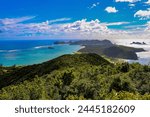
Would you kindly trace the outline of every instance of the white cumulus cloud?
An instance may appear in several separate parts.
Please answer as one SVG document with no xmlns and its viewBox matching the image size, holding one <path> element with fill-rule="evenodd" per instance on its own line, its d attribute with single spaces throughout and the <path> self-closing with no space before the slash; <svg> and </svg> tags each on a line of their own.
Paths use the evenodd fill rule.
<svg viewBox="0 0 150 117">
<path fill-rule="evenodd" d="M 131 22 L 108 22 L 110 23 L 101 22 L 101 21 L 97 19 L 88 21 L 87 19 L 78 20 L 73 22 L 72 23 L 69 19 L 71 18 L 61 18 L 59 19 L 49 20 L 44 22 L 36 23 L 28 23 L 30 22 L 24 23 L 20 23 L 25 20 L 19 21 L 14 22 L 16 23 L 6 23 L 6 25 L 1 25 L 0 28 L 0 36 L 3 37 L 8 37 L 8 36 L 12 38 L 12 37 L 23 38 L 21 37 L 30 38 L 41 39 L 45 38 L 56 39 L 63 39 L 61 38 L 70 39 L 120 39 L 124 38 L 129 39 L 138 38 L 142 38 L 149 37 L 150 27 L 150 23 L 146 23 L 148 24 L 144 27 L 142 27 L 142 30 L 125 30 L 113 29 L 108 26 L 116 26 L 128 24 Z M 3 20 L 5 19 L 0 19 Z"/>
<path fill-rule="evenodd" d="M 148 1 L 144 3 L 149 4 L 150 4 L 150 0 L 147 0 Z"/>
<path fill-rule="evenodd" d="M 107 11 L 109 13 L 117 13 L 119 11 L 114 7 L 108 7 L 104 10 Z"/>
<path fill-rule="evenodd" d="M 141 19 L 149 19 L 150 17 L 150 9 L 146 9 L 148 10 L 141 10 L 137 11 L 134 15 L 134 17 L 139 17 Z"/>
<path fill-rule="evenodd" d="M 109 31 L 108 30 L 107 26 L 101 24 L 99 20 L 98 19 L 89 21 L 85 20 L 87 19 L 83 19 L 72 23 L 62 25 L 63 29 L 65 32 L 67 31 L 71 32 L 69 31 L 74 32 L 74 31 L 81 32 L 102 32 L 100 31 L 105 32 Z"/>
</svg>

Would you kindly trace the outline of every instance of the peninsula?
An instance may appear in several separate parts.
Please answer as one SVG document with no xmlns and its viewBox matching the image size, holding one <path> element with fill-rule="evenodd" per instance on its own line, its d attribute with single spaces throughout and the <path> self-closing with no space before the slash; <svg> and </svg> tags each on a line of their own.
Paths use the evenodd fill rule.
<svg viewBox="0 0 150 117">
<path fill-rule="evenodd" d="M 136 60 L 138 59 L 138 57 L 136 53 L 137 52 L 141 52 L 146 51 L 142 48 L 136 48 L 125 46 L 113 44 L 111 41 L 107 40 L 82 40 L 78 41 L 72 41 L 64 42 L 60 42 L 60 44 L 65 44 L 76 45 L 80 45 L 85 47 L 83 48 L 82 48 L 77 52 L 86 53 L 94 53 L 99 55 L 103 55 L 108 57 L 117 58 L 125 59 Z M 59 44 L 59 42 L 54 43 L 57 44 Z"/>
</svg>

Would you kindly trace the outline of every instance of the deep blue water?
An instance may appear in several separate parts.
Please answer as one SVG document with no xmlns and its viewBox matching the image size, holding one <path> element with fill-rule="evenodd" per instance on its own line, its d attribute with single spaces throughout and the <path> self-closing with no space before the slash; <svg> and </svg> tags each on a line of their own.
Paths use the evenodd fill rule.
<svg viewBox="0 0 150 117">
<path fill-rule="evenodd" d="M 21 65 L 30 65 L 40 63 L 45 61 L 50 60 L 59 56 L 66 54 L 70 54 L 79 50 L 80 48 L 80 46 L 78 45 L 56 45 L 54 44 L 55 40 L 0 40 L 0 64 L 5 65 L 3 66 Z M 49 45 L 51 47 L 53 47 L 53 49 L 48 49 Z"/>
</svg>

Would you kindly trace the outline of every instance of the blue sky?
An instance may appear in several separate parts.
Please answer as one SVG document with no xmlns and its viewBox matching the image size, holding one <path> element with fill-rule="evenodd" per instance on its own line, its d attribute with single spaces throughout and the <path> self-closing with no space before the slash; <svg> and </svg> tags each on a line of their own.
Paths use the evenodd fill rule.
<svg viewBox="0 0 150 117">
<path fill-rule="evenodd" d="M 25 0 L 0 0 L 0 39 L 94 39 L 102 39 L 106 38 L 113 39 L 122 39 L 127 38 L 132 39 L 137 38 L 142 39 L 146 39 L 150 38 L 150 0 Z"/>
</svg>

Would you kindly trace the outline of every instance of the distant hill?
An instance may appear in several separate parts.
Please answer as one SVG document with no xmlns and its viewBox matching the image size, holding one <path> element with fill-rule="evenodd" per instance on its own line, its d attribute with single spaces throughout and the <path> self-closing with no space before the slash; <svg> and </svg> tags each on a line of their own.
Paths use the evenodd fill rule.
<svg viewBox="0 0 150 117">
<path fill-rule="evenodd" d="M 126 59 L 137 60 L 138 58 L 136 52 L 139 52 L 146 51 L 142 48 L 135 48 L 126 46 L 116 45 L 111 42 L 112 41 L 106 40 L 81 40 L 77 41 L 68 41 L 64 42 L 62 41 L 58 42 L 60 41 L 55 42 L 55 44 L 62 44 L 79 45 L 86 47 L 81 49 L 77 52 L 88 53 L 94 53 L 100 55 L 104 55 L 108 57 L 117 58 Z"/>
<path fill-rule="evenodd" d="M 120 58 L 127 59 L 137 60 L 138 58 L 136 54 L 134 49 L 132 47 L 131 51 L 130 49 L 127 48 L 129 47 L 115 46 L 108 47 L 106 48 L 100 47 L 96 45 L 92 46 L 94 45 L 90 45 L 86 46 L 86 47 L 79 50 L 78 52 L 87 53 L 95 53 L 99 55 L 104 55 L 108 57 L 116 58 Z"/>
<path fill-rule="evenodd" d="M 107 40 L 82 40 L 78 41 L 75 41 L 70 43 L 70 45 L 81 45 L 85 46 L 92 45 L 98 45 L 102 47 L 109 47 L 113 46 L 113 43 L 111 41 Z"/>
<path fill-rule="evenodd" d="M 142 49 L 134 48 L 123 46 L 114 46 L 104 49 L 103 54 L 109 57 L 118 58 L 128 59 L 137 60 L 138 58 L 136 54 L 136 52 L 141 52 L 145 50 Z"/>
</svg>

